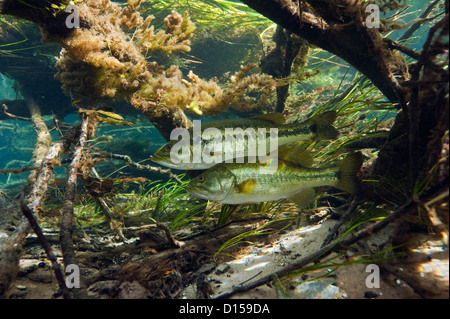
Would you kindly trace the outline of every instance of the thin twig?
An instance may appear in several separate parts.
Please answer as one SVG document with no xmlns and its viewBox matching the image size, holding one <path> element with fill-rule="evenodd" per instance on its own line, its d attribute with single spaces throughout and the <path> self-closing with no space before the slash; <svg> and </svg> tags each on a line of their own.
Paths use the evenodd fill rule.
<svg viewBox="0 0 450 319">
<path fill-rule="evenodd" d="M 23 214 L 27 219 L 32 229 L 37 236 L 47 256 L 52 264 L 52 268 L 54 272 L 60 289 L 63 295 L 64 299 L 70 299 L 71 297 L 67 287 L 65 283 L 64 277 L 59 264 L 57 260 L 49 243 L 45 237 L 30 208 L 25 204 L 23 200 L 21 202 L 21 209 Z"/>
<path fill-rule="evenodd" d="M 391 49 L 395 49 L 400 51 L 413 58 L 416 60 L 420 60 L 422 56 L 421 54 L 413 50 L 398 42 L 387 38 L 388 39 L 385 39 L 388 45 Z M 433 69 L 433 71 L 434 71 L 440 74 L 445 74 L 445 69 L 436 64 L 432 61 L 427 61 L 429 67 Z M 405 82 L 409 82 L 410 81 L 406 81 L 402 82 L 402 86 Z"/>
<path fill-rule="evenodd" d="M 65 136 L 64 135 L 61 130 L 59 126 L 59 122 L 60 122 L 54 114 L 52 111 L 52 119 L 55 129 L 58 133 L 61 139 Z"/>
<path fill-rule="evenodd" d="M 32 171 L 37 169 L 37 168 L 32 166 L 28 166 L 28 167 L 17 168 L 1 169 L 0 170 L 0 174 L 20 174 L 26 172 Z"/>
<path fill-rule="evenodd" d="M 180 184 L 184 183 L 182 181 L 176 174 L 172 173 L 170 169 L 164 169 L 162 168 L 149 165 L 143 165 L 133 161 L 128 155 L 115 154 L 111 153 L 105 153 L 103 154 L 92 154 L 92 156 L 96 157 L 109 158 L 123 161 L 129 165 L 130 166 L 140 170 L 144 170 L 152 172 L 154 172 L 166 175 L 173 179 L 178 183 Z"/>
<path fill-rule="evenodd" d="M 250 281 L 258 276 L 262 273 L 262 270 L 260 271 L 253 276 L 240 283 L 239 285 L 242 285 L 249 281 Z"/>
<path fill-rule="evenodd" d="M 338 234 L 340 228 L 348 219 L 354 212 L 357 206 L 359 201 L 355 198 L 354 198 L 351 203 L 350 207 L 347 210 L 341 217 L 334 227 L 333 227 L 321 246 L 321 248 L 330 243 Z"/>
<path fill-rule="evenodd" d="M 412 49 L 409 48 L 402 44 L 397 41 L 392 40 L 388 38 L 384 39 L 386 40 L 388 44 L 391 49 L 395 49 L 400 51 L 417 60 L 420 58 L 420 53 L 417 52 Z"/>
<path fill-rule="evenodd" d="M 7 112 L 8 108 L 6 104 L 2 104 L 2 113 L 3 113 L 7 116 L 12 119 L 21 120 L 30 122 L 33 120 L 30 118 L 28 118 L 20 116 L 15 115 Z"/>
<path fill-rule="evenodd" d="M 409 285 L 414 291 L 416 293 L 422 298 L 425 299 L 429 299 L 428 295 L 429 293 L 430 292 L 420 286 L 416 281 L 410 278 L 407 274 L 392 267 L 382 263 L 378 266 L 382 269 L 381 270 L 387 273 L 389 273 L 403 281 Z"/>
<path fill-rule="evenodd" d="M 111 227 L 112 217 L 113 213 L 104 199 L 96 196 L 93 193 L 91 189 L 87 184 L 86 179 L 82 178 L 83 184 L 90 194 L 92 198 L 101 209 L 105 217 L 110 225 Z M 94 175 L 94 176 L 100 180 L 101 180 L 101 178 L 93 166 L 90 170 Z"/>
<path fill-rule="evenodd" d="M 340 241 L 330 244 L 303 258 L 272 274 L 267 275 L 247 285 L 241 286 L 235 286 L 232 291 L 223 294 L 216 297 L 219 299 L 228 298 L 237 293 L 247 291 L 267 283 L 273 280 L 274 276 L 279 277 L 303 267 L 319 258 L 323 258 L 334 252 L 347 247 L 368 236 L 384 228 L 389 223 L 396 219 L 405 212 L 409 212 L 411 203 L 407 205 L 408 210 L 403 207 L 388 217 L 374 224 L 369 226 L 358 234 L 346 240 Z"/>
<path fill-rule="evenodd" d="M 432 2 L 431 1 L 427 7 L 420 15 L 417 22 L 413 24 L 399 37 L 397 41 L 402 41 L 406 40 L 412 36 L 416 30 L 418 30 L 425 21 L 426 23 L 426 18 L 438 4 L 441 0 L 436 0 Z"/>
<path fill-rule="evenodd" d="M 157 227 L 161 229 L 165 232 L 167 238 L 171 246 L 179 248 L 180 247 L 185 243 L 176 240 L 168 228 L 163 224 L 157 221 L 155 221 Z"/>
</svg>

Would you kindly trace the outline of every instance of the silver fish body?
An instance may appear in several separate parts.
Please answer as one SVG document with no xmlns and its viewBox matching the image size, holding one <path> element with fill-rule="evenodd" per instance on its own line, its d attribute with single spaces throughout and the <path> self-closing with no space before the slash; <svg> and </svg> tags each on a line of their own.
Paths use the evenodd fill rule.
<svg viewBox="0 0 450 319">
<path fill-rule="evenodd" d="M 202 170 L 210 168 L 219 163 L 228 162 L 235 162 L 242 163 L 245 157 L 252 156 L 264 156 L 279 146 L 302 140 L 310 140 L 318 138 L 335 139 L 339 134 L 332 125 L 336 117 L 336 112 L 330 111 L 315 116 L 301 123 L 287 124 L 282 123 L 285 119 L 279 114 L 269 114 L 254 118 L 212 121 L 202 125 L 200 134 L 196 134 L 194 129 L 189 129 L 189 139 L 186 143 L 188 152 L 182 155 L 176 148 L 182 142 L 173 140 L 158 149 L 149 159 L 166 167 L 183 170 Z M 208 130 L 217 133 L 216 137 L 208 134 Z M 273 138 L 277 138 L 274 144 Z"/>
</svg>

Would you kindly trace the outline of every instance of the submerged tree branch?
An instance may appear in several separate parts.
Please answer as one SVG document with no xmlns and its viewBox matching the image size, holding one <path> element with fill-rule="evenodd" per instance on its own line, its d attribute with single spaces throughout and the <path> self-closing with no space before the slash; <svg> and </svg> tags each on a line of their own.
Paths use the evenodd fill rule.
<svg viewBox="0 0 450 319">
<path fill-rule="evenodd" d="M 37 174 L 36 180 L 32 188 L 27 197 L 27 207 L 29 207 L 34 214 L 39 213 L 40 206 L 43 199 L 45 195 L 50 178 L 51 178 L 53 169 L 58 163 L 57 159 L 63 151 L 63 142 L 55 142 L 49 149 L 43 160 L 40 168 Z"/>
<path fill-rule="evenodd" d="M 366 21 L 365 4 L 355 5 L 354 1 L 347 0 L 337 1 L 301 1 L 297 2 L 288 0 L 243 0 L 244 3 L 284 28 L 313 44 L 342 58 L 370 79 L 391 102 L 402 102 L 404 97 L 397 83 L 396 77 L 407 80 L 408 75 L 405 60 L 393 51 L 384 43 L 382 35 L 376 28 L 369 28 L 365 25 Z"/>
<path fill-rule="evenodd" d="M 77 180 L 77 176 L 81 163 L 84 146 L 87 140 L 88 133 L 89 117 L 87 114 L 82 114 L 82 119 L 81 130 L 78 144 L 73 154 L 73 158 L 68 171 L 68 175 L 66 193 L 65 193 L 63 210 L 61 220 L 60 232 L 61 250 L 62 250 L 64 263 L 66 267 L 72 264 L 77 264 L 74 251 L 72 235 L 73 231 L 74 202 L 75 200 Z"/>
<path fill-rule="evenodd" d="M 166 175 L 173 179 L 178 183 L 181 184 L 183 183 L 181 179 L 169 169 L 164 169 L 159 167 L 148 165 L 143 165 L 139 163 L 135 162 L 127 155 L 117 154 L 111 153 L 107 153 L 105 154 L 93 154 L 94 157 L 101 157 L 114 159 L 123 161 L 124 162 L 128 165 L 132 167 L 140 170 L 144 170 L 152 172 L 154 172 Z"/>
<path fill-rule="evenodd" d="M 410 38 L 426 21 L 425 19 L 441 1 L 442 0 L 435 0 L 431 2 L 430 2 L 426 8 L 425 9 L 420 15 L 417 22 L 413 23 L 398 39 L 399 42 L 404 41 Z"/>
<path fill-rule="evenodd" d="M 36 170 L 38 168 L 31 166 L 26 166 L 28 167 L 16 168 L 4 169 L 0 169 L 0 174 L 19 174 L 30 171 Z"/>
<path fill-rule="evenodd" d="M 28 197 L 23 204 L 33 213 L 37 211 L 41 202 L 45 195 L 52 168 L 54 167 L 56 156 L 57 158 L 62 150 L 61 144 L 57 143 L 50 147 L 51 139 L 48 129 L 41 117 L 40 109 L 30 97 L 27 101 L 33 124 L 37 134 L 35 149 L 33 153 L 34 169 L 28 178 L 22 193 Z M 18 270 L 17 266 L 19 261 L 20 255 L 24 240 L 30 229 L 30 225 L 33 226 L 25 212 L 25 216 L 22 216 L 23 208 L 17 208 L 14 202 L 5 209 L 9 213 L 9 217 L 12 221 L 15 214 L 20 221 L 12 234 L 7 238 L 0 238 L 0 298 L 4 296 L 10 284 L 13 280 Z"/>
<path fill-rule="evenodd" d="M 47 152 L 50 147 L 51 141 L 51 136 L 49 131 L 44 121 L 42 120 L 40 108 L 39 107 L 32 98 L 27 98 L 27 103 L 31 117 L 32 123 L 37 133 L 37 137 L 34 151 L 33 156 L 34 166 L 39 167 L 41 166 Z M 33 170 L 27 181 L 27 187 L 29 188 L 36 180 L 37 172 Z"/>
</svg>

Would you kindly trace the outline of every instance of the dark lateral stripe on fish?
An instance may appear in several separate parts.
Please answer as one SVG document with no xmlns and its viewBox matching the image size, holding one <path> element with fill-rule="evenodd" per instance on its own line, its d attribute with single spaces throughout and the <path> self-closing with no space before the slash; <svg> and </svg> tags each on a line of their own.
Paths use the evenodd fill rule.
<svg viewBox="0 0 450 319">
<path fill-rule="evenodd" d="M 339 179 L 339 173 L 337 169 L 333 168 L 313 169 L 309 169 L 305 168 L 300 171 L 285 172 L 289 175 L 290 175 L 290 179 L 293 180 L 314 181 L 317 180 L 326 180 L 330 181 Z M 285 178 L 288 177 L 289 176 L 285 176 Z"/>
<path fill-rule="evenodd" d="M 302 135 L 307 135 L 316 134 L 317 130 L 316 125 L 312 125 L 310 126 L 299 126 L 291 128 L 285 128 L 279 129 L 278 133 L 278 137 L 286 137 Z"/>
</svg>

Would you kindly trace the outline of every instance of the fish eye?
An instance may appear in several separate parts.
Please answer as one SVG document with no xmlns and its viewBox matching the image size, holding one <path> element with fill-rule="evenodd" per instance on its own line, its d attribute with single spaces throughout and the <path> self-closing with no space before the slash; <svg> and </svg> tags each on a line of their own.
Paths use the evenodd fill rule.
<svg viewBox="0 0 450 319">
<path fill-rule="evenodd" d="M 203 183 L 205 181 L 205 177 L 202 175 L 198 177 L 199 182 Z"/>
<path fill-rule="evenodd" d="M 165 149 L 168 151 L 170 151 L 172 147 L 169 143 L 168 145 L 165 146 Z"/>
</svg>

